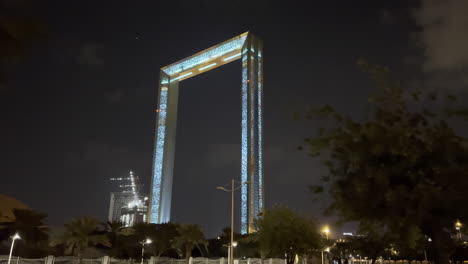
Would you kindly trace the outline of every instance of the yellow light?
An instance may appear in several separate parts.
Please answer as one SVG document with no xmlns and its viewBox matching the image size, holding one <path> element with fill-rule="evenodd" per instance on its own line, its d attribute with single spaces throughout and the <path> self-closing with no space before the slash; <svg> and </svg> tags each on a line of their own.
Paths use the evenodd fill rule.
<svg viewBox="0 0 468 264">
<path fill-rule="evenodd" d="M 187 72 L 189 73 L 186 73 L 177 77 L 171 80 L 174 81 L 184 77 L 189 76 L 193 74 L 192 72 Z"/>
<path fill-rule="evenodd" d="M 330 230 L 328 226 L 324 226 L 322 229 L 322 232 L 326 234 L 330 233 Z"/>
<path fill-rule="evenodd" d="M 217 65 L 217 63 L 214 63 L 210 64 L 206 66 L 199 68 L 199 71 L 201 71 L 212 67 L 216 65 Z"/>
<path fill-rule="evenodd" d="M 223 61 L 226 61 L 232 59 L 241 55 L 241 53 L 236 53 L 238 54 L 235 54 L 226 58 L 223 59 Z"/>
</svg>

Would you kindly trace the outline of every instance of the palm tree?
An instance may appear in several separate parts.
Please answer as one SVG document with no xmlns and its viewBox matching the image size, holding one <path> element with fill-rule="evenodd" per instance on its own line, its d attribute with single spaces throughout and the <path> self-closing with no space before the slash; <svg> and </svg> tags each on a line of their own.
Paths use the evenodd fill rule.
<svg viewBox="0 0 468 264">
<path fill-rule="evenodd" d="M 108 237 L 111 247 L 109 251 L 110 256 L 115 257 L 121 257 L 122 248 L 129 247 L 124 243 L 129 241 L 123 238 L 124 236 L 127 237 L 135 234 L 135 229 L 131 227 L 125 227 L 122 222 L 114 222 L 108 221 L 102 224 L 107 237 Z"/>
<path fill-rule="evenodd" d="M 110 243 L 113 245 L 110 249 L 110 255 L 115 257 L 117 253 L 119 250 L 120 242 L 119 244 L 119 239 L 122 234 L 122 230 L 124 226 L 122 222 L 114 222 L 108 221 L 105 223 L 103 223 L 103 226 Z"/>
<path fill-rule="evenodd" d="M 65 254 L 70 254 L 78 257 L 81 263 L 82 255 L 83 251 L 87 248 L 99 245 L 110 247 L 111 244 L 107 236 L 99 232 L 98 225 L 99 227 L 99 222 L 97 219 L 90 217 L 81 217 L 72 220 L 64 225 L 65 230 L 62 234 L 52 241 L 52 246 L 61 245 L 65 245 Z"/>
<path fill-rule="evenodd" d="M 193 248 L 197 247 L 201 253 L 200 245 L 203 245 L 207 251 L 208 243 L 204 236 L 202 229 L 199 225 L 191 224 L 181 224 L 177 229 L 179 235 L 175 237 L 172 242 L 172 246 L 182 252 L 185 251 L 185 256 L 187 263 L 191 255 Z"/>
<path fill-rule="evenodd" d="M 156 224 L 155 227 L 156 230 L 153 239 L 157 242 L 150 245 L 153 251 L 153 255 L 159 258 L 162 254 L 175 255 L 177 254 L 172 246 L 172 242 L 174 238 L 178 236 L 178 230 L 179 224 L 167 222 L 167 223 Z"/>
</svg>

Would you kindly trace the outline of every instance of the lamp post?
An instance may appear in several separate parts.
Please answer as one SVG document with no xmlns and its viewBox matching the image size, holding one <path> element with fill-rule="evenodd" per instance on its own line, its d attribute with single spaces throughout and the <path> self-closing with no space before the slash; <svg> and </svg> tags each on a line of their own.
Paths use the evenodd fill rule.
<svg viewBox="0 0 468 264">
<path fill-rule="evenodd" d="M 234 248 L 236 248 L 238 244 L 236 243 L 238 242 L 234 241 L 232 243 L 231 249 L 232 248 L 231 252 L 231 256 L 230 254 L 232 260 L 232 264 L 233 264 L 234 258 Z"/>
<path fill-rule="evenodd" d="M 221 190 L 227 192 L 231 192 L 231 225 L 230 242 L 228 252 L 229 264 L 233 264 L 234 247 L 238 245 L 234 241 L 234 195 L 235 191 L 239 189 L 242 185 L 243 184 L 248 184 L 249 182 L 247 181 L 243 183 L 240 183 L 236 188 L 235 184 L 235 180 L 233 179 L 232 178 L 230 185 L 231 183 L 231 188 L 229 189 L 226 188 L 227 184 L 223 187 L 218 186 L 216 189 Z"/>
<path fill-rule="evenodd" d="M 329 225 L 325 225 L 322 229 L 321 231 L 324 235 L 325 233 L 325 235 L 327 241 L 327 245 L 328 243 L 330 230 L 328 226 Z M 324 250 L 323 249 L 321 253 L 322 257 L 322 264 L 324 264 L 324 251 L 328 252 L 329 252 L 330 248 L 328 247 Z"/>
<path fill-rule="evenodd" d="M 146 239 L 140 242 L 142 246 L 141 257 L 141 264 L 143 264 L 144 260 L 144 249 L 146 244 L 148 244 L 152 243 L 152 240 L 148 238 L 146 238 Z"/>
<path fill-rule="evenodd" d="M 330 248 L 328 247 L 326 248 L 325 249 L 321 251 L 321 263 L 324 264 L 324 250 L 326 252 L 330 252 Z"/>
<path fill-rule="evenodd" d="M 457 231 L 458 236 L 459 240 L 462 240 L 461 229 L 462 225 L 463 226 L 461 222 L 458 219 L 455 223 L 455 228 Z"/>
<path fill-rule="evenodd" d="M 426 263 L 428 261 L 427 254 L 427 248 L 426 250 L 427 246 L 427 244 L 424 248 L 424 256 Z M 427 240 L 429 243 L 433 241 L 432 240 L 430 237 L 427 237 Z"/>
<path fill-rule="evenodd" d="M 329 236 L 330 230 L 328 226 L 329 225 L 325 225 L 322 229 L 322 233 L 324 233 L 326 237 L 327 242 L 329 240 Z"/>
<path fill-rule="evenodd" d="M 20 237 L 18 233 L 15 233 L 13 237 L 12 235 L 12 240 L 9 256 L 8 260 L 8 264 L 10 264 L 12 255 L 15 242 L 15 240 L 20 239 Z"/>
</svg>

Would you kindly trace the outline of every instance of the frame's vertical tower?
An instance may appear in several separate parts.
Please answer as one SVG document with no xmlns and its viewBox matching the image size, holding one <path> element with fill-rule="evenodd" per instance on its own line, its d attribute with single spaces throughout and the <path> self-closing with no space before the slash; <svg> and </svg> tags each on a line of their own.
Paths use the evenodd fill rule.
<svg viewBox="0 0 468 264">
<path fill-rule="evenodd" d="M 173 172 L 175 152 L 175 142 L 177 119 L 179 83 L 179 81 L 171 81 L 168 75 L 161 71 L 159 89 L 159 99 L 157 111 L 156 136 L 154 152 L 153 172 L 151 196 L 149 214 L 150 222 L 161 223 L 168 222 L 170 219 Z"/>
<path fill-rule="evenodd" d="M 241 92 L 242 114 L 241 169 L 241 176 L 242 182 L 248 181 L 249 185 L 243 185 L 241 189 L 241 231 L 243 234 L 255 231 L 253 223 L 263 209 L 263 181 L 262 177 L 263 173 L 262 160 L 262 59 L 262 43 L 250 33 L 242 49 L 242 88 Z"/>
<path fill-rule="evenodd" d="M 244 185 L 241 189 L 241 230 L 243 234 L 255 231 L 253 223 L 255 218 L 263 211 L 264 201 L 263 181 L 262 138 L 263 83 L 262 42 L 253 35 L 247 32 L 171 65 L 165 67 L 161 69 L 158 97 L 158 101 L 155 144 L 149 215 L 149 221 L 153 223 L 162 223 L 170 221 L 170 216 L 175 144 L 179 82 L 186 79 L 236 60 L 242 58 L 242 84 L 241 89 L 242 119 L 241 124 L 242 128 L 241 141 L 241 178 L 242 182 L 250 181 L 248 185 Z"/>
</svg>

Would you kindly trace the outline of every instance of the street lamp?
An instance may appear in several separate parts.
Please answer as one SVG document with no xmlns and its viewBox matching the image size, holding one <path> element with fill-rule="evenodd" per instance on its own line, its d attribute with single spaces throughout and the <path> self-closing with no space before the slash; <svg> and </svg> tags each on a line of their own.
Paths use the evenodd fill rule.
<svg viewBox="0 0 468 264">
<path fill-rule="evenodd" d="M 328 226 L 329 225 L 326 225 L 322 227 L 321 232 L 326 235 L 325 236 L 327 241 L 329 240 L 329 236 L 330 230 Z M 330 248 L 328 246 L 327 248 L 321 251 L 321 263 L 324 264 L 324 251 L 329 252 Z"/>
<path fill-rule="evenodd" d="M 329 225 L 325 225 L 322 229 L 322 233 L 324 233 L 326 237 L 327 241 L 329 238 L 329 236 L 330 230 L 328 226 Z"/>
<path fill-rule="evenodd" d="M 141 264 L 143 264 L 144 260 L 144 249 L 146 244 L 151 244 L 152 242 L 152 240 L 148 238 L 146 238 L 146 239 L 140 242 L 142 246 L 141 257 Z"/>
<path fill-rule="evenodd" d="M 243 184 L 248 184 L 249 182 L 247 181 L 243 183 L 240 183 L 236 188 L 235 184 L 235 180 L 233 179 L 232 179 L 230 185 L 231 183 L 231 188 L 229 189 L 226 188 L 228 184 L 222 187 L 219 186 L 215 188 L 226 192 L 231 192 L 231 228 L 230 241 L 228 253 L 229 264 L 233 264 L 234 247 L 238 244 L 236 243 L 234 246 L 234 195 L 235 191 L 239 189 L 242 185 Z"/>
<path fill-rule="evenodd" d="M 15 240 L 20 239 L 21 239 L 18 233 L 15 233 L 13 237 L 12 235 L 12 240 L 9 256 L 8 260 L 8 264 L 10 264 L 13 251 Z"/>
<path fill-rule="evenodd" d="M 330 247 L 326 247 L 325 249 L 322 249 L 321 254 L 321 264 L 324 264 L 324 252 L 325 252 L 329 253 L 330 251 Z M 328 232 L 323 232 L 326 233 Z M 327 238 L 328 240 L 328 237 Z"/>
<path fill-rule="evenodd" d="M 458 219 L 455 223 L 455 228 L 457 231 L 459 239 L 462 240 L 461 229 L 462 225 L 463 226 L 461 222 Z"/>
</svg>

